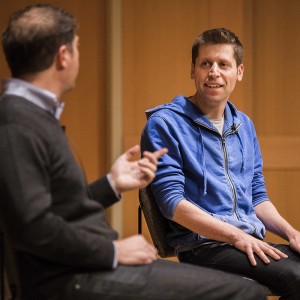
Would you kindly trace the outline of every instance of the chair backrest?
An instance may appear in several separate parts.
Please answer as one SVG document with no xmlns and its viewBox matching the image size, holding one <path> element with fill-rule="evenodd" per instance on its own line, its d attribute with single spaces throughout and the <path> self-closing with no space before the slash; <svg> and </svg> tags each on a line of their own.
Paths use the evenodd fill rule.
<svg viewBox="0 0 300 300">
<path fill-rule="evenodd" d="M 141 209 L 145 217 L 146 222 L 154 245 L 158 251 L 158 255 L 163 258 L 175 256 L 175 252 L 173 248 L 169 246 L 166 240 L 166 235 L 171 229 L 168 221 L 162 214 L 151 191 L 150 186 L 139 190 L 139 200 L 140 204 L 139 209 Z M 141 234 L 141 223 L 142 225 L 141 217 L 139 217 L 139 231 Z"/>
</svg>

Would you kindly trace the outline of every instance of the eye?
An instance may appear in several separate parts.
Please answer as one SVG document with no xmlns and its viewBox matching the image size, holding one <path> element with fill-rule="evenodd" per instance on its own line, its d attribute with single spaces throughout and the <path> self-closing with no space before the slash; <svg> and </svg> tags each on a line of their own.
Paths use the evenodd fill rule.
<svg viewBox="0 0 300 300">
<path fill-rule="evenodd" d="M 229 63 L 225 61 L 219 63 L 220 68 L 225 69 L 229 69 L 231 67 L 230 63 Z"/>
<path fill-rule="evenodd" d="M 200 65 L 200 67 L 206 69 L 206 68 L 210 68 L 211 67 L 211 63 L 208 61 L 202 61 Z"/>
</svg>

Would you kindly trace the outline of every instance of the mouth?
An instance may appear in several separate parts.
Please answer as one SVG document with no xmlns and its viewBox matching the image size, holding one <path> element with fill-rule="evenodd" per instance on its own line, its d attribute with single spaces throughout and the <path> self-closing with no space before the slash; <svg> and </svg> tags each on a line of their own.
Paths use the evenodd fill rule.
<svg viewBox="0 0 300 300">
<path fill-rule="evenodd" d="M 223 85 L 213 84 L 205 84 L 206 87 L 215 89 L 223 87 Z"/>
</svg>

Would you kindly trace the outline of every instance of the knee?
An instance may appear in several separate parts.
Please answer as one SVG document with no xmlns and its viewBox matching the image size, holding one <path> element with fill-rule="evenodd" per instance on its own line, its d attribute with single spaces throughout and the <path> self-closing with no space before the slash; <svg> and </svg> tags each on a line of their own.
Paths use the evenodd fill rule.
<svg viewBox="0 0 300 300">
<path fill-rule="evenodd" d="M 300 272 L 297 272 L 297 274 L 295 274 L 294 279 L 290 281 L 290 282 L 287 287 L 287 293 L 286 295 L 288 296 L 287 299 L 300 299 Z"/>
</svg>

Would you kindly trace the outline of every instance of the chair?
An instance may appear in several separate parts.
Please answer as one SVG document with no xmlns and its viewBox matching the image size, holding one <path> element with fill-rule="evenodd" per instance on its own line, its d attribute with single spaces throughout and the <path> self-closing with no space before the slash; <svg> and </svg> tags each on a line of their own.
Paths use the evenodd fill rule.
<svg viewBox="0 0 300 300">
<path fill-rule="evenodd" d="M 175 256 L 175 250 L 167 244 L 166 239 L 166 235 L 171 229 L 168 222 L 166 218 L 164 218 L 158 206 L 150 189 L 150 187 L 148 187 L 139 190 L 139 198 L 140 206 L 139 204 L 138 225 L 138 231 L 140 235 L 142 232 L 142 211 L 143 213 L 154 245 L 157 249 L 158 255 L 163 258 L 171 257 Z"/>
<path fill-rule="evenodd" d="M 138 233 L 141 234 L 142 232 L 142 212 L 143 212 L 150 234 L 152 241 L 158 252 L 158 255 L 163 258 L 171 257 L 175 256 L 175 249 L 168 245 L 166 238 L 167 233 L 171 231 L 171 229 L 167 219 L 163 216 L 158 206 L 149 185 L 147 187 L 139 190 L 139 197 L 138 218 Z M 268 287 L 261 285 L 265 291 L 266 296 L 277 296 Z"/>
</svg>

